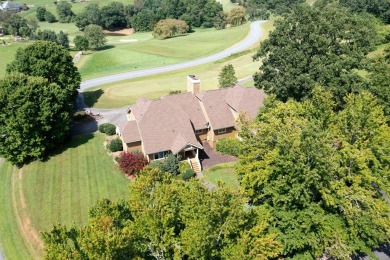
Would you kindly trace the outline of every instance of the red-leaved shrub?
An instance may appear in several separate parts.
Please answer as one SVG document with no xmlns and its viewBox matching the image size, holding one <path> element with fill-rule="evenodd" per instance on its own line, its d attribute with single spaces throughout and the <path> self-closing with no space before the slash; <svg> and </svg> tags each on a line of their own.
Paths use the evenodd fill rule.
<svg viewBox="0 0 390 260">
<path fill-rule="evenodd" d="M 144 166 L 148 164 L 148 162 L 144 156 L 143 154 L 139 153 L 126 152 L 122 152 L 119 157 L 118 160 L 119 168 L 122 173 L 129 176 L 129 175 L 133 175 L 137 173 L 141 170 L 142 170 Z"/>
</svg>

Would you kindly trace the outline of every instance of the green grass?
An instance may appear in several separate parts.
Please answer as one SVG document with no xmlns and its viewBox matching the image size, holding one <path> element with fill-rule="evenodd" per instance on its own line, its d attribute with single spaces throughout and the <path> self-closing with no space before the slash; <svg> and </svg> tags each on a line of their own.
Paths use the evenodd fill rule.
<svg viewBox="0 0 390 260">
<path fill-rule="evenodd" d="M 86 103 L 90 106 L 101 108 L 113 108 L 122 107 L 134 103 L 141 97 L 145 97 L 151 99 L 155 99 L 167 94 L 172 90 L 177 90 L 186 91 L 186 79 L 187 75 L 192 74 L 196 75 L 201 79 L 201 90 L 209 90 L 218 88 L 218 75 L 222 68 L 227 64 L 232 64 L 235 69 L 237 78 L 243 78 L 256 72 L 261 65 L 261 61 L 253 62 L 252 58 L 253 52 L 252 52 L 228 61 L 222 63 L 216 62 L 168 73 L 160 74 L 147 77 L 113 83 L 92 88 L 84 93 Z"/>
<path fill-rule="evenodd" d="M 212 184 L 217 185 L 219 181 L 220 182 L 224 183 L 227 185 L 237 189 L 239 188 L 239 183 L 235 169 L 236 162 L 230 162 L 232 163 L 228 163 L 216 165 L 209 168 L 203 171 L 202 173 L 208 182 Z"/>
<path fill-rule="evenodd" d="M 216 62 L 178 71 L 129 80 L 121 81 L 92 88 L 85 92 L 85 101 L 89 106 L 99 108 L 114 108 L 126 106 L 135 102 L 141 97 L 145 97 L 151 99 L 155 99 L 167 94 L 172 90 L 177 90 L 186 91 L 186 76 L 190 74 L 196 74 L 201 80 L 201 86 L 202 90 L 209 90 L 218 88 L 218 75 L 224 65 L 228 64 L 232 64 L 235 69 L 237 78 L 244 78 L 257 72 L 261 64 L 261 61 L 253 62 L 252 57 L 260 43 L 254 45 L 252 50 L 248 52 L 243 52 L 239 55 L 233 55 L 233 58 L 227 58 Z M 266 36 L 273 27 L 273 19 L 261 25 Z M 79 62 L 79 64 L 85 62 L 85 55 Z M 244 85 L 248 88 L 253 83 L 249 82 Z"/>
<path fill-rule="evenodd" d="M 30 43 L 11 43 L 10 45 L 2 46 L 0 46 L 0 78 L 4 76 L 6 71 L 6 68 L 7 64 L 14 60 L 16 52 L 20 47 L 24 47 L 28 45 Z"/>
<path fill-rule="evenodd" d="M 74 222 L 77 226 L 86 224 L 89 210 L 99 199 L 106 198 L 113 199 L 126 198 L 129 181 L 118 171 L 116 166 L 103 147 L 104 136 L 100 134 L 76 137 L 67 145 L 55 155 L 45 162 L 34 162 L 22 168 L 22 172 L 6 163 L 0 167 L 0 185 L 2 192 L 0 212 L 0 242 L 5 254 L 6 259 L 22 259 L 37 258 L 42 256 L 41 239 L 32 239 L 33 232 L 22 232 L 19 223 L 25 223 L 29 218 L 31 230 L 35 232 L 49 230 L 54 224 L 59 223 L 70 225 Z M 27 242 L 24 237 L 29 238 Z"/>
<path fill-rule="evenodd" d="M 216 0 L 219 2 L 223 5 L 223 10 L 226 12 L 230 11 L 232 8 L 237 7 L 237 5 L 233 3 L 229 0 Z"/>
<path fill-rule="evenodd" d="M 153 39 L 150 33 L 138 33 L 126 37 L 126 39 L 137 39 L 138 42 L 120 43 L 120 39 L 115 41 L 115 37 L 110 37 L 109 47 L 103 50 L 94 53 L 89 56 L 84 64 L 79 70 L 84 80 L 90 78 L 127 71 L 137 70 L 182 62 L 210 55 L 223 50 L 234 44 L 242 39 L 248 34 L 249 28 L 249 24 L 244 25 L 223 30 L 207 29 L 196 29 L 195 32 L 187 35 L 164 40 Z"/>
</svg>

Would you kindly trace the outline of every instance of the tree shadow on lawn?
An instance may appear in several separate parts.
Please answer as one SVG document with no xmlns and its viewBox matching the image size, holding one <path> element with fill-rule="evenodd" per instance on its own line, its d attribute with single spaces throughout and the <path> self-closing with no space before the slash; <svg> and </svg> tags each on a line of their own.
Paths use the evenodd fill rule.
<svg viewBox="0 0 390 260">
<path fill-rule="evenodd" d="M 101 89 L 96 89 L 98 90 L 88 91 L 83 92 L 84 99 L 84 103 L 89 107 L 93 107 L 98 101 L 100 97 L 104 94 L 104 91 Z"/>
<path fill-rule="evenodd" d="M 117 47 L 114 45 L 106 45 L 104 46 L 103 46 L 97 49 L 94 50 L 96 51 L 100 51 L 107 50 Z"/>
<path fill-rule="evenodd" d="M 87 143 L 90 140 L 94 138 L 94 134 L 84 134 L 86 135 L 70 136 L 64 141 L 64 144 L 58 146 L 52 150 L 40 161 L 45 162 L 46 162 L 50 160 L 50 158 L 57 156 L 72 148 L 76 148 L 82 145 Z"/>
</svg>

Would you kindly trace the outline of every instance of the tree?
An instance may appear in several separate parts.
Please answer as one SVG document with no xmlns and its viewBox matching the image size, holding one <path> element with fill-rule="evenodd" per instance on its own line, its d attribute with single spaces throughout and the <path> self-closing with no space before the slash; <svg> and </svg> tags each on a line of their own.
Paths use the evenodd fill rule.
<svg viewBox="0 0 390 260">
<path fill-rule="evenodd" d="M 154 161 L 150 164 L 153 168 L 157 168 L 160 170 L 165 173 L 169 173 L 175 176 L 179 174 L 180 173 L 179 168 L 179 158 L 176 156 L 170 153 L 169 153 L 163 161 Z"/>
<path fill-rule="evenodd" d="M 121 259 L 128 258 L 132 259 L 137 251 L 134 247 L 134 243 L 133 234 L 126 224 L 132 219 L 130 209 L 127 202 L 124 201 L 114 202 L 104 199 L 90 210 L 90 216 L 88 221 L 88 225 L 82 228 L 70 227 L 59 225 L 54 226 L 49 232 L 43 232 L 42 234 L 45 245 L 45 259 Z"/>
<path fill-rule="evenodd" d="M 224 29 L 226 28 L 227 20 L 227 15 L 222 10 L 220 13 L 219 11 L 213 19 L 213 26 L 217 29 Z"/>
<path fill-rule="evenodd" d="M 19 72 L 30 76 L 34 76 L 46 78 L 51 83 L 55 83 L 63 89 L 66 94 L 67 100 L 66 100 L 68 111 L 71 112 L 73 108 L 73 105 L 78 93 L 77 90 L 79 87 L 81 80 L 80 74 L 75 66 L 69 53 L 66 49 L 54 42 L 38 41 L 23 49 L 21 48 L 16 52 L 15 60 L 7 65 L 7 72 Z"/>
<path fill-rule="evenodd" d="M 77 35 L 74 39 L 75 48 L 83 52 L 84 50 L 88 50 L 89 48 L 89 42 L 87 38 L 85 36 Z"/>
<path fill-rule="evenodd" d="M 229 24 L 230 24 L 233 26 L 237 26 L 242 24 L 246 22 L 245 15 L 245 9 L 242 7 L 234 7 L 236 8 L 231 9 L 227 16 L 227 20 Z"/>
<path fill-rule="evenodd" d="M 153 12 L 147 9 L 143 9 L 143 10 L 132 16 L 130 21 L 132 28 L 136 31 L 149 31 L 153 30 L 154 27 L 156 23 L 157 23 L 156 18 Z"/>
<path fill-rule="evenodd" d="M 389 65 L 390 63 L 390 47 L 387 47 L 384 51 L 385 55 L 384 58 Z"/>
<path fill-rule="evenodd" d="M 252 19 L 253 17 L 252 15 L 256 13 L 256 10 L 269 11 L 278 15 L 283 15 L 281 14 L 287 13 L 295 6 L 298 4 L 304 3 L 306 1 L 304 0 L 287 0 L 289 1 L 281 0 L 239 0 L 238 2 L 246 8 L 248 13 Z"/>
<path fill-rule="evenodd" d="M 43 234 L 45 245 L 46 259 L 75 258 L 80 255 L 87 259 L 150 259 L 265 259 L 279 256 L 281 248 L 280 243 L 276 241 L 276 234 L 267 234 L 269 215 L 266 210 L 244 210 L 244 199 L 239 192 L 226 187 L 221 187 L 212 191 L 207 190 L 202 183 L 195 180 L 185 181 L 175 178 L 156 169 L 145 167 L 141 173 L 130 185 L 130 197 L 128 201 L 122 201 L 115 203 L 105 199 L 91 210 L 87 226 L 75 229 L 62 226 L 57 226 L 52 230 Z"/>
<path fill-rule="evenodd" d="M 283 257 L 297 259 L 326 257 L 344 259 L 362 252 L 367 253 L 388 240 L 390 219 L 389 213 L 390 205 L 383 196 L 390 191 L 389 175 L 390 133 L 382 108 L 370 93 L 350 94 L 345 97 L 345 107 L 338 112 L 334 112 L 335 105 L 331 93 L 315 87 L 312 93 L 312 97 L 301 103 L 293 100 L 282 103 L 271 96 L 255 121 L 251 123 L 244 123 L 241 134 L 243 147 L 237 171 L 241 178 L 241 184 L 254 207 L 267 207 L 272 217 L 272 232 L 279 234 L 278 239 L 283 245 Z"/>
<path fill-rule="evenodd" d="M 50 150 L 63 141 L 68 134 L 70 129 L 70 116 L 67 93 L 57 84 L 53 82 L 51 84 L 46 78 L 29 76 L 22 74 L 10 74 L 0 81 L 0 155 L 14 164 L 20 165 L 31 159 L 42 159 Z"/>
<path fill-rule="evenodd" d="M 276 22 L 275 29 L 270 35 L 269 39 L 262 42 L 260 48 L 254 58 L 263 60 L 260 70 L 255 76 L 255 86 L 262 89 L 268 94 L 272 93 L 285 102 L 289 98 L 301 100 L 309 95 L 314 86 L 320 85 L 332 91 L 341 104 L 346 93 L 359 91 L 364 86 L 364 79 L 356 73 L 356 70 L 364 68 L 367 53 L 371 50 L 375 40 L 375 30 L 367 19 L 357 16 L 338 6 L 327 6 L 321 9 L 305 5 L 299 5 L 282 19 Z"/>
<path fill-rule="evenodd" d="M 57 42 L 57 36 L 55 32 L 51 30 L 46 30 L 46 29 L 42 31 L 39 30 L 35 36 L 35 39 L 40 40 L 48 41 Z"/>
<path fill-rule="evenodd" d="M 214 20 L 216 16 L 220 15 L 219 13 L 223 12 L 223 9 L 222 4 L 216 1 L 207 1 L 203 9 L 203 18 L 202 27 L 209 28 L 214 26 Z"/>
<path fill-rule="evenodd" d="M 72 19 L 75 15 L 71 9 L 71 4 L 65 1 L 59 1 L 56 6 L 56 10 L 59 17 L 59 22 L 62 23 L 70 23 Z"/>
<path fill-rule="evenodd" d="M 46 8 L 44 7 L 38 7 L 36 11 L 36 16 L 39 21 L 45 21 Z"/>
<path fill-rule="evenodd" d="M 56 39 L 58 44 L 59 44 L 65 48 L 68 49 L 69 47 L 69 41 L 68 34 L 63 32 L 64 31 L 60 31 L 57 35 Z"/>
<path fill-rule="evenodd" d="M 384 112 L 387 117 L 387 122 L 390 123 L 390 105 L 389 107 L 390 101 L 390 69 L 388 65 L 382 58 L 378 60 L 374 60 L 371 64 L 368 69 L 369 74 L 368 75 L 369 82 L 368 83 L 368 90 L 372 93 L 377 97 L 378 101 L 384 108 Z"/>
<path fill-rule="evenodd" d="M 339 2 L 342 6 L 350 8 L 352 11 L 357 12 L 359 13 L 364 12 L 370 13 L 379 18 L 384 22 L 386 23 L 390 23 L 390 2 L 386 0 L 378 0 L 374 1 L 364 0 L 340 0 Z"/>
<path fill-rule="evenodd" d="M 97 3 L 89 3 L 83 10 L 83 11 L 78 14 L 75 19 L 75 23 L 79 30 L 83 31 L 87 26 L 91 24 L 102 25 L 101 18 L 101 12 Z"/>
<path fill-rule="evenodd" d="M 31 32 L 31 31 L 27 23 L 27 20 L 16 14 L 12 14 L 9 18 L 9 19 L 5 25 L 7 28 L 8 33 L 9 33 L 15 36 L 19 36 L 26 37 L 30 36 Z"/>
<path fill-rule="evenodd" d="M 119 2 L 112 2 L 109 4 L 101 8 L 101 23 L 103 28 L 111 30 L 117 28 L 125 28 L 127 24 L 127 21 L 125 17 L 125 8 L 123 4 Z"/>
<path fill-rule="evenodd" d="M 118 159 L 118 163 L 120 171 L 124 174 L 128 176 L 136 174 L 143 169 L 143 167 L 147 165 L 148 163 L 146 159 L 142 153 L 122 152 L 119 157 Z"/>
<path fill-rule="evenodd" d="M 155 26 L 153 30 L 153 36 L 156 38 L 161 39 L 165 39 L 174 37 L 175 35 L 179 35 L 187 33 L 189 31 L 189 27 L 185 21 L 174 19 L 167 19 L 163 20 L 160 20 Z"/>
<path fill-rule="evenodd" d="M 56 18 L 51 12 L 47 11 L 46 10 L 44 18 L 48 23 L 52 23 L 56 22 Z"/>
<path fill-rule="evenodd" d="M 89 47 L 93 49 L 98 49 L 104 46 L 105 45 L 107 40 L 102 28 L 101 27 L 97 25 L 91 24 L 86 27 L 84 31 L 84 34 L 87 39 L 89 43 Z"/>
<path fill-rule="evenodd" d="M 232 64 L 228 64 L 224 66 L 219 74 L 219 87 L 222 88 L 231 87 L 233 86 L 237 83 L 237 79 L 235 75 L 235 71 L 233 66 Z"/>
</svg>

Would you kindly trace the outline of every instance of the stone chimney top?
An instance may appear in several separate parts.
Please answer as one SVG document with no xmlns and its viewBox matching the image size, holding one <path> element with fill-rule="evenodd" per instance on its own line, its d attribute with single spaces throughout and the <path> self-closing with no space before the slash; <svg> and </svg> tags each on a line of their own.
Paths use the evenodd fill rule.
<svg viewBox="0 0 390 260">
<path fill-rule="evenodd" d="M 195 75 L 189 75 L 187 78 L 187 92 L 191 92 L 193 94 L 200 93 L 201 88 L 200 81 Z"/>
</svg>

